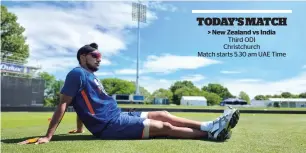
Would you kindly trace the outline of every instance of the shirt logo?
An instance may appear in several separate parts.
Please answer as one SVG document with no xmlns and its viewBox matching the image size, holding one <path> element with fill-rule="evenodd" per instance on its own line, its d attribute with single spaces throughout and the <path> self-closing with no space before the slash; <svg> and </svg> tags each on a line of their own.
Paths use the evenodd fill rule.
<svg viewBox="0 0 306 153">
<path fill-rule="evenodd" d="M 108 95 L 103 86 L 99 80 L 95 78 L 94 81 L 97 86 L 99 90 L 100 91 L 101 91 L 106 95 Z"/>
</svg>

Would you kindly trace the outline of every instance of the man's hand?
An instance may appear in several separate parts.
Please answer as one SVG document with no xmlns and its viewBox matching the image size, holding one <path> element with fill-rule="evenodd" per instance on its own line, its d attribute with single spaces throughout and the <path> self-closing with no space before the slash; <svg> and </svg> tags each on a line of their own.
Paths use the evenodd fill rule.
<svg viewBox="0 0 306 153">
<path fill-rule="evenodd" d="M 35 144 L 40 144 L 47 143 L 51 140 L 47 137 L 41 137 L 43 138 L 39 138 Z"/>
<path fill-rule="evenodd" d="M 33 144 L 31 143 L 39 144 L 48 143 L 50 140 L 51 139 L 47 137 L 44 137 L 40 138 L 34 138 L 28 139 L 24 141 L 17 143 L 21 145 L 28 144 Z"/>
<path fill-rule="evenodd" d="M 83 133 L 84 132 L 83 127 L 83 123 L 79 117 L 78 114 L 76 119 L 77 121 L 77 129 L 75 130 L 70 131 L 69 133 L 73 133 L 71 134 L 76 133 Z"/>
<path fill-rule="evenodd" d="M 53 115 L 49 124 L 49 127 L 45 136 L 45 137 L 29 139 L 19 143 L 17 144 L 28 144 L 32 143 L 39 144 L 48 143 L 51 139 L 57 127 L 60 123 L 65 113 L 65 111 L 69 105 L 72 101 L 72 97 L 61 94 L 60 98 L 60 102 L 56 110 Z"/>
</svg>

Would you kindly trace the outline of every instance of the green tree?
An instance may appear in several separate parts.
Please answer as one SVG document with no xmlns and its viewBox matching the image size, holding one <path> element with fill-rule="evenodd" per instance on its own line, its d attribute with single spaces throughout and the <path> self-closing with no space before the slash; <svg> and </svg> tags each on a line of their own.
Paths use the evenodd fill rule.
<svg viewBox="0 0 306 153">
<path fill-rule="evenodd" d="M 241 91 L 239 95 L 240 98 L 244 100 L 249 104 L 250 104 L 250 99 L 247 93 L 243 91 Z"/>
<path fill-rule="evenodd" d="M 55 76 L 50 74 L 46 72 L 42 72 L 38 74 L 44 81 L 45 79 L 45 83 L 44 100 L 44 105 L 47 106 L 55 106 L 59 104 L 60 100 L 60 91 L 64 84 L 64 81 L 62 80 L 56 80 Z"/>
<path fill-rule="evenodd" d="M 173 93 L 178 89 L 184 87 L 192 88 L 195 87 L 193 83 L 191 81 L 187 81 L 185 80 L 183 81 L 177 81 L 172 85 L 171 85 L 170 89 Z"/>
<path fill-rule="evenodd" d="M 105 90 L 109 95 L 118 94 L 134 94 L 136 90 L 135 83 L 130 81 L 125 80 L 116 78 L 104 78 L 106 79 L 101 79 L 100 81 L 103 85 L 105 89 Z M 151 103 L 152 103 L 153 99 L 150 92 L 145 89 L 145 88 L 140 86 L 139 88 L 140 90 L 140 94 L 144 96 L 144 103 L 148 104 Z"/>
<path fill-rule="evenodd" d="M 292 96 L 293 95 L 289 92 L 285 92 L 281 93 L 281 96 L 284 98 L 291 98 Z"/>
<path fill-rule="evenodd" d="M 56 80 L 52 85 L 53 92 L 52 95 L 52 105 L 55 106 L 59 104 L 60 100 L 60 91 L 64 84 L 64 81 L 60 80 Z"/>
<path fill-rule="evenodd" d="M 106 92 L 110 95 L 114 94 L 114 88 L 119 80 L 120 79 L 114 78 L 104 78 L 106 79 L 101 79 L 100 81 L 103 85 Z"/>
<path fill-rule="evenodd" d="M 292 94 L 290 98 L 299 98 L 299 95 L 297 94 Z"/>
<path fill-rule="evenodd" d="M 115 89 L 112 91 L 116 94 L 131 94 L 135 93 L 136 89 L 135 85 L 134 84 L 134 83 L 124 80 L 119 80 L 116 85 L 113 89 Z"/>
<path fill-rule="evenodd" d="M 271 97 L 274 98 L 282 98 L 282 96 L 280 95 L 275 94 Z"/>
<path fill-rule="evenodd" d="M 219 105 L 222 100 L 222 99 L 219 95 L 215 93 L 211 93 L 206 91 L 201 91 L 201 95 L 205 97 L 207 101 L 208 106 Z"/>
<path fill-rule="evenodd" d="M 45 82 L 44 99 L 44 105 L 47 106 L 52 106 L 53 100 L 53 94 L 54 90 L 53 89 L 53 85 L 56 81 L 56 80 L 55 76 L 52 75 L 46 72 L 41 72 L 38 74 Z"/>
<path fill-rule="evenodd" d="M 302 93 L 300 93 L 299 96 L 299 98 L 306 98 L 306 92 Z"/>
<path fill-rule="evenodd" d="M 267 98 L 263 95 L 257 95 L 253 98 L 256 100 L 267 100 Z"/>
<path fill-rule="evenodd" d="M 184 96 L 200 96 L 201 94 L 201 93 L 200 89 L 199 89 L 195 87 L 190 88 L 190 87 L 185 86 L 185 87 L 180 88 L 175 91 L 174 95 L 177 96 L 178 100 L 179 101 L 174 101 L 175 104 L 180 105 L 180 101 L 183 95 Z"/>
<path fill-rule="evenodd" d="M 145 100 L 144 98 L 144 103 L 147 104 L 151 104 L 153 102 L 153 98 L 149 91 L 148 91 L 143 87 L 139 87 L 140 93 L 140 94 L 144 96 Z"/>
<path fill-rule="evenodd" d="M 220 84 L 216 84 L 210 83 L 206 86 L 203 86 L 202 89 L 202 91 L 210 92 L 211 93 L 215 93 L 221 97 L 223 99 L 230 98 L 234 97 L 229 91 L 228 89 Z"/>
<path fill-rule="evenodd" d="M 152 93 L 152 96 L 155 98 L 167 98 L 169 101 L 169 103 L 173 103 L 172 99 L 173 97 L 173 93 L 169 90 L 161 88 L 157 90 Z"/>
<path fill-rule="evenodd" d="M 180 100 L 182 95 L 178 95 L 178 93 L 182 93 L 183 91 L 178 92 L 176 91 L 183 88 L 186 89 L 191 89 L 195 88 L 194 84 L 190 81 L 186 81 L 187 80 L 183 81 L 176 81 L 172 86 L 171 84 L 170 89 L 173 94 L 173 99 L 172 97 L 173 103 L 178 105 L 180 104 Z"/>
<path fill-rule="evenodd" d="M 135 93 L 136 88 L 135 87 L 134 83 L 129 81 L 124 80 L 116 78 L 108 78 L 100 80 L 104 87 L 106 91 L 109 95 L 118 94 L 131 94 Z"/>
<path fill-rule="evenodd" d="M 18 61 L 22 63 L 26 63 L 26 60 L 29 56 L 29 47 L 26 43 L 26 37 L 23 36 L 23 32 L 26 30 L 18 23 L 17 22 L 17 17 L 14 13 L 8 12 L 8 10 L 5 6 L 1 5 L 1 53 L 2 51 L 1 58 L 3 59 L 14 60 Z"/>
<path fill-rule="evenodd" d="M 273 96 L 271 95 L 267 95 L 266 94 L 265 99 L 273 98 Z"/>
</svg>

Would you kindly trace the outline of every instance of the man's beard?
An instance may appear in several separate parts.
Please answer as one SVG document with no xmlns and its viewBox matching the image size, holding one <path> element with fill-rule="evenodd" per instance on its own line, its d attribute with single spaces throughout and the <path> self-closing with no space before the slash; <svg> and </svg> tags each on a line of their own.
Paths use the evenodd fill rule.
<svg viewBox="0 0 306 153">
<path fill-rule="evenodd" d="M 86 65 L 88 69 L 94 72 L 96 72 L 98 69 L 98 67 L 91 66 L 90 64 L 86 62 Z"/>
</svg>

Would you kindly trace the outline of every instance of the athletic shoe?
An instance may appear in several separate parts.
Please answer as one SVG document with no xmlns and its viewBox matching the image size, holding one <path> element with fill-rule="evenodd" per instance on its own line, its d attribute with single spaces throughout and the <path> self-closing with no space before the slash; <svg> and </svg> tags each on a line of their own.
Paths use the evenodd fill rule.
<svg viewBox="0 0 306 153">
<path fill-rule="evenodd" d="M 240 117 L 240 113 L 238 109 L 234 108 L 233 108 L 230 106 L 228 106 L 228 109 L 225 109 L 223 115 L 227 115 L 230 119 L 231 117 L 230 121 L 230 125 L 232 129 L 236 126 L 238 122 Z"/>
<path fill-rule="evenodd" d="M 230 138 L 231 136 L 231 129 L 230 122 L 232 117 L 226 114 L 222 116 L 213 121 L 213 127 L 208 132 L 208 138 L 212 140 L 221 141 L 225 141 L 225 140 Z"/>
</svg>

